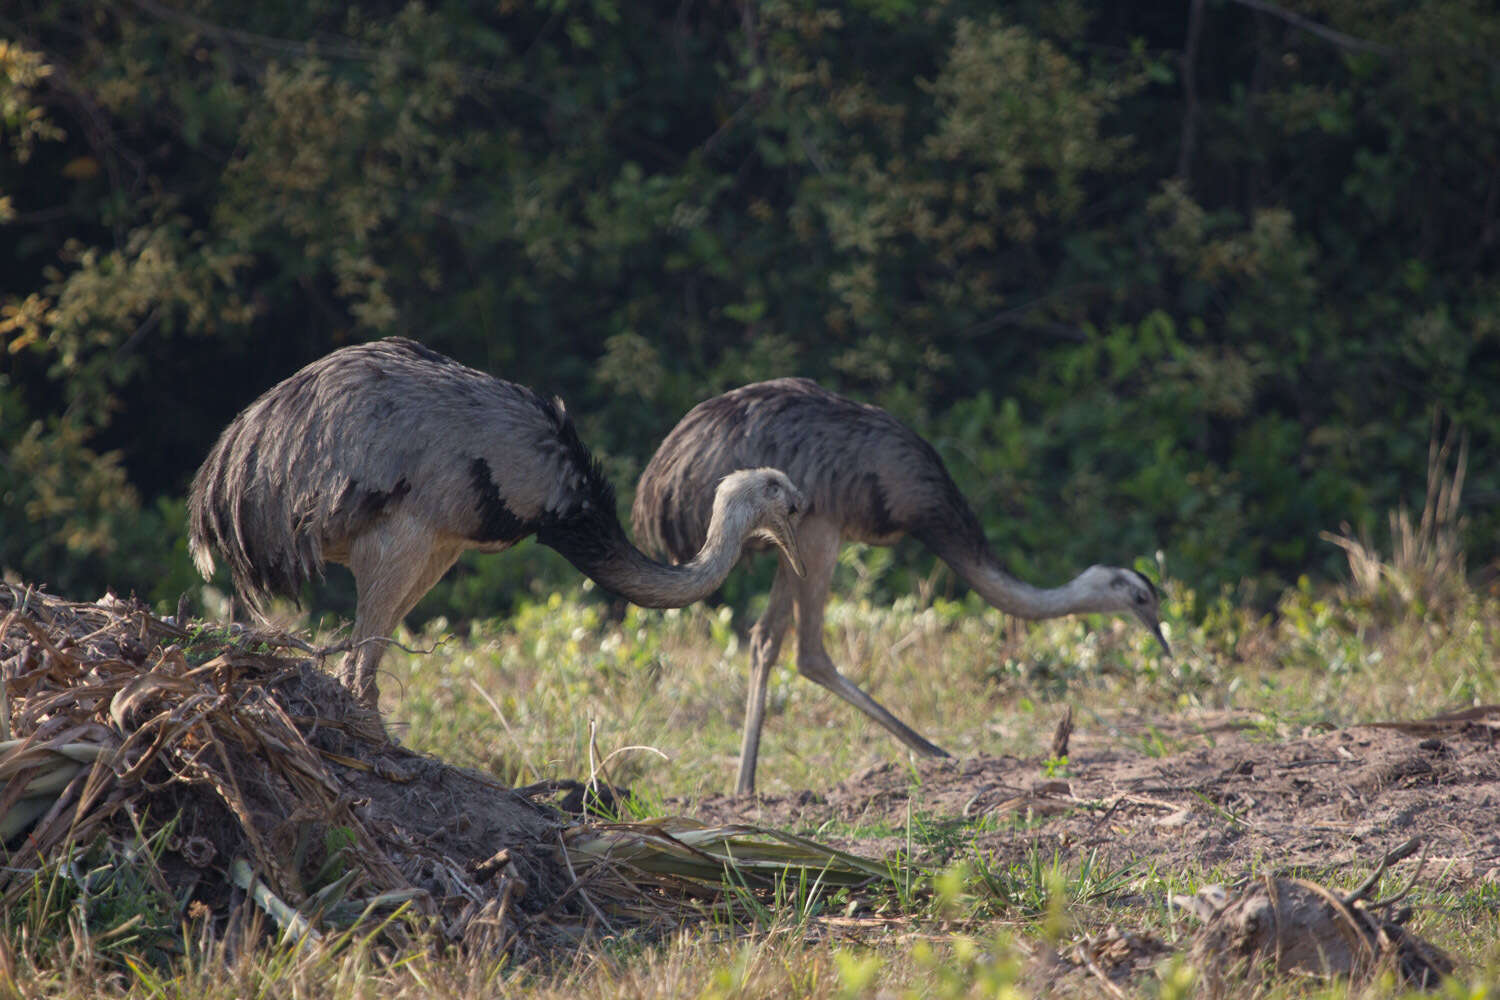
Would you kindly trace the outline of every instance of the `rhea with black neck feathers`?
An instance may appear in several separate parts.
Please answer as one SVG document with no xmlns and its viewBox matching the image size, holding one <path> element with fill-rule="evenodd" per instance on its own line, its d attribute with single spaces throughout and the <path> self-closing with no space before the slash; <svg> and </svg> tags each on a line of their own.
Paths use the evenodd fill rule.
<svg viewBox="0 0 1500 1000">
<path fill-rule="evenodd" d="M 258 608 L 273 594 L 293 596 L 331 560 L 351 567 L 358 591 L 353 650 L 344 661 L 340 678 L 370 708 L 378 703 L 377 669 L 388 638 L 402 619 L 466 549 L 498 552 L 533 534 L 605 588 L 645 607 L 680 607 L 712 594 L 735 564 L 747 539 L 777 545 L 790 566 L 801 569 L 794 526 L 804 498 L 781 471 L 768 468 L 735 470 L 714 484 L 703 545 L 675 566 L 645 557 L 627 538 L 617 518 L 613 489 L 579 437 L 561 402 L 471 368 L 408 339 L 392 338 L 337 350 L 277 384 L 242 411 L 221 435 L 195 476 L 189 500 L 190 550 L 201 573 L 212 576 L 216 551 L 228 565 L 236 589 Z"/>
</svg>

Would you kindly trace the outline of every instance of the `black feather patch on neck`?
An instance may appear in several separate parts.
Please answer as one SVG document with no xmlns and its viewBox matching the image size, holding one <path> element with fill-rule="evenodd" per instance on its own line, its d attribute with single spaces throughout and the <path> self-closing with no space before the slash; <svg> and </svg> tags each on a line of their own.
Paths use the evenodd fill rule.
<svg viewBox="0 0 1500 1000">
<path fill-rule="evenodd" d="M 556 550 L 587 575 L 593 576 L 598 569 L 619 556 L 622 550 L 630 546 L 613 506 L 606 508 L 592 502 L 586 506 L 564 514 L 545 518 L 537 527 L 536 536 L 538 541 Z"/>
<path fill-rule="evenodd" d="M 537 540 L 556 550 L 585 573 L 619 556 L 623 549 L 630 547 L 617 513 L 615 492 L 601 465 L 580 438 L 560 399 L 549 401 L 537 395 L 536 403 L 552 422 L 557 443 L 578 477 L 578 482 L 565 505 L 556 512 L 545 517 L 536 525 Z"/>
<path fill-rule="evenodd" d="M 1132 569 L 1128 571 L 1135 575 L 1141 580 L 1154 596 L 1160 599 L 1161 593 L 1151 579 L 1140 572 Z"/>
</svg>

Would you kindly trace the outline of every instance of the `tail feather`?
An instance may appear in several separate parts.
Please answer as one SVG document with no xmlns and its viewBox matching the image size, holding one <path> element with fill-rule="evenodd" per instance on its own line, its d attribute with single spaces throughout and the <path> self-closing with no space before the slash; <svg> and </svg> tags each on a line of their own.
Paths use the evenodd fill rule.
<svg viewBox="0 0 1500 1000">
<path fill-rule="evenodd" d="M 191 530 L 189 538 L 189 552 L 196 569 L 205 580 L 211 580 L 216 570 L 216 566 L 212 551 L 205 539 L 195 525 Z"/>
<path fill-rule="evenodd" d="M 194 478 L 189 501 L 189 549 L 197 569 L 208 580 L 216 570 L 215 551 L 222 557 L 237 591 L 258 609 L 274 596 L 297 597 L 304 583 L 323 573 L 323 557 L 316 532 L 307 531 L 294 510 L 295 500 L 274 477 L 257 476 L 258 449 L 247 433 L 246 422 L 241 418 L 225 430 Z"/>
</svg>

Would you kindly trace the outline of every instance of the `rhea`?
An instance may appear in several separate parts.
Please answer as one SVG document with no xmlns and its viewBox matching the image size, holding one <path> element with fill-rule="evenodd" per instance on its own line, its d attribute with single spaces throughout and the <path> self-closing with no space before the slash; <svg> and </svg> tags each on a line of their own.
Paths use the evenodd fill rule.
<svg viewBox="0 0 1500 1000">
<path fill-rule="evenodd" d="M 340 667 L 340 679 L 368 708 L 378 706 L 377 669 L 393 629 L 466 549 L 499 552 L 533 534 L 606 589 L 645 607 L 681 607 L 713 593 L 736 563 L 747 540 L 775 544 L 794 573 L 802 568 L 793 524 L 804 501 L 799 489 L 780 471 L 768 468 L 733 470 L 714 485 L 700 549 L 676 566 L 651 560 L 630 543 L 620 524 L 613 490 L 578 434 L 561 401 L 471 368 L 411 340 L 393 338 L 336 350 L 271 388 L 241 412 L 223 432 L 195 476 L 189 500 L 190 551 L 201 574 L 212 577 L 215 551 L 227 562 L 236 589 L 258 609 L 274 594 L 293 596 L 331 560 L 351 568 L 358 592 L 352 649 Z"/>
<path fill-rule="evenodd" d="M 778 658 L 785 633 L 795 615 L 798 671 L 859 709 L 915 751 L 930 757 L 948 754 L 918 734 L 836 669 L 823 644 L 824 607 L 842 541 L 886 546 L 909 534 L 920 540 L 993 607 L 1022 618 L 1043 619 L 1083 612 L 1124 613 L 1140 621 L 1168 649 L 1159 621 L 1159 595 L 1149 579 L 1134 570 L 1093 565 L 1059 588 L 1044 589 L 1017 580 L 1004 570 L 990 548 L 979 521 L 931 445 L 884 410 L 842 397 L 805 378 L 784 378 L 745 386 L 697 404 L 671 431 L 648 464 L 638 484 L 631 516 L 636 539 L 676 560 L 688 559 L 711 531 L 712 484 L 735 470 L 767 464 L 783 469 L 805 492 L 808 504 L 796 529 L 797 546 L 807 566 L 804 576 L 790 560 L 781 560 L 764 611 L 751 630 L 751 667 L 737 784 L 738 794 L 753 793 L 769 673 Z"/>
</svg>

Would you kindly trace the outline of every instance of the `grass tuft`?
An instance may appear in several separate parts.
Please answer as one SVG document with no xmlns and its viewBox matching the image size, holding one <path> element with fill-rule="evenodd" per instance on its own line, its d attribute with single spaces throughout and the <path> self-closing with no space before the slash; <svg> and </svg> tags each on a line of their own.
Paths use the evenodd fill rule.
<svg viewBox="0 0 1500 1000">
<path fill-rule="evenodd" d="M 1465 521 L 1461 514 L 1461 499 L 1467 467 L 1468 441 L 1452 424 L 1440 440 L 1436 415 L 1428 455 L 1426 494 L 1421 512 L 1415 519 L 1404 503 L 1389 515 L 1390 555 L 1385 557 L 1369 539 L 1354 537 L 1347 523 L 1340 534 L 1325 532 L 1319 536 L 1345 550 L 1355 594 L 1369 602 L 1383 602 L 1419 615 L 1430 612 L 1448 618 L 1463 605 L 1468 590 L 1462 541 Z"/>
</svg>

